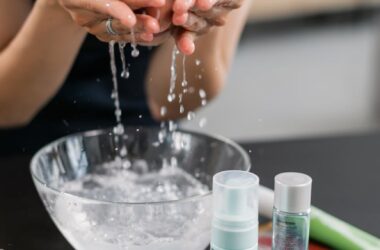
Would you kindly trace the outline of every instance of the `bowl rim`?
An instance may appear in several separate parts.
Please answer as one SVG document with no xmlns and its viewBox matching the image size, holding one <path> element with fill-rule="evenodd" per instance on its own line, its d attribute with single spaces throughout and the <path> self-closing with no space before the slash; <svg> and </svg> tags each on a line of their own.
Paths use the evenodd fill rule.
<svg viewBox="0 0 380 250">
<path fill-rule="evenodd" d="M 99 204 L 127 205 L 129 206 L 150 205 L 154 205 L 173 204 L 191 202 L 195 200 L 199 200 L 212 194 L 212 189 L 202 194 L 191 196 L 184 198 L 176 200 L 159 201 L 141 202 L 131 202 L 115 201 L 99 200 L 91 198 L 83 197 L 71 193 L 65 192 L 55 188 L 48 186 L 45 182 L 38 178 L 33 170 L 34 166 L 37 165 L 37 161 L 44 152 L 49 148 L 59 144 L 65 141 L 70 138 L 78 137 L 79 136 L 84 137 L 88 137 L 95 136 L 112 132 L 112 126 L 111 128 L 107 128 L 91 130 L 87 131 L 79 132 L 67 135 L 57 139 L 47 144 L 40 149 L 34 154 L 30 163 L 29 169 L 33 180 L 36 186 L 36 182 L 45 188 L 47 188 L 49 191 L 61 196 L 65 196 L 70 197 L 88 202 Z M 200 137 L 207 137 L 219 141 L 223 142 L 231 146 L 241 154 L 243 159 L 247 166 L 245 170 L 241 171 L 251 171 L 251 162 L 247 152 L 237 143 L 232 140 L 220 135 L 214 134 L 208 134 L 196 131 L 192 131 L 184 129 L 176 129 L 174 132 L 184 133 Z M 159 131 L 159 127 L 145 126 L 125 126 L 126 129 L 132 128 L 149 129 L 149 130 L 158 129 Z"/>
</svg>

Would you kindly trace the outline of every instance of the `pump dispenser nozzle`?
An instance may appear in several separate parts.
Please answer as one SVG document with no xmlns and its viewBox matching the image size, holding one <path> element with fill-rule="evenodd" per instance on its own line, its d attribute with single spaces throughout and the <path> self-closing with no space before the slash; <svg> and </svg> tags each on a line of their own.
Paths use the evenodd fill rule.
<svg viewBox="0 0 380 250">
<path fill-rule="evenodd" d="M 256 175 L 244 171 L 232 170 L 218 173 L 213 177 L 213 202 L 214 212 L 212 228 L 211 250 L 252 250 L 257 249 L 258 243 L 258 195 L 259 179 Z"/>
</svg>

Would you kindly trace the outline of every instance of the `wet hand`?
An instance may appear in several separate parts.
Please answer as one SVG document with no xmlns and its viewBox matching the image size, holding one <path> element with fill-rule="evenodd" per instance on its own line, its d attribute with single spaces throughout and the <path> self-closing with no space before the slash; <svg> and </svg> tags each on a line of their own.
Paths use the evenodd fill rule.
<svg viewBox="0 0 380 250">
<path fill-rule="evenodd" d="M 173 11 L 174 13 L 172 19 L 173 24 L 180 27 L 177 32 L 176 39 L 177 46 L 181 52 L 188 55 L 193 53 L 195 49 L 194 42 L 197 36 L 207 33 L 213 26 L 223 26 L 226 21 L 227 15 L 233 10 L 241 7 L 243 0 L 175 0 L 173 7 Z"/>
<path fill-rule="evenodd" d="M 154 39 L 154 34 L 160 32 L 160 26 L 157 19 L 139 10 L 147 7 L 158 8 L 165 6 L 165 0 L 58 0 L 62 7 L 68 11 L 75 23 L 85 28 L 90 33 L 94 35 L 99 39 L 107 42 L 112 40 L 117 41 L 134 42 L 149 45 Z M 110 34 L 109 30 L 107 30 L 107 21 L 112 17 L 111 27 L 115 34 Z M 132 30 L 134 34 L 134 38 L 132 35 Z"/>
</svg>

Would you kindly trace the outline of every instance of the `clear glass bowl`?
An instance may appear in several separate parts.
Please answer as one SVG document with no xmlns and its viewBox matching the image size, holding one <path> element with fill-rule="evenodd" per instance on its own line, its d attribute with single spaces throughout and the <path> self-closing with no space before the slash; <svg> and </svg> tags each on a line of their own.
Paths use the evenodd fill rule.
<svg viewBox="0 0 380 250">
<path fill-rule="evenodd" d="M 32 177 L 38 192 L 51 217 L 66 239 L 78 250 L 117 250 L 121 249 L 136 250 L 148 249 L 161 250 L 204 250 L 210 242 L 211 216 L 211 198 L 212 176 L 217 172 L 234 169 L 249 170 L 250 162 L 247 153 L 238 145 L 227 139 L 184 131 L 164 132 L 158 128 L 138 128 L 128 127 L 122 136 L 117 136 L 110 130 L 93 131 L 71 135 L 51 143 L 40 150 L 33 158 L 31 164 Z"/>
</svg>

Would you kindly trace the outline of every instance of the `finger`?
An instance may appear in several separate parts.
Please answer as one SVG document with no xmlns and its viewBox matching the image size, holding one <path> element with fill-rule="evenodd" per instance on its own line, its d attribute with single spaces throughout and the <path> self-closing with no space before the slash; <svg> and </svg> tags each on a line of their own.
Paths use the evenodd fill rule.
<svg viewBox="0 0 380 250">
<path fill-rule="evenodd" d="M 224 25 L 226 17 L 230 11 L 230 9 L 227 9 L 223 7 L 217 6 L 216 6 L 211 9 L 212 10 L 206 11 L 201 11 L 196 9 L 192 10 L 192 14 L 193 13 L 197 16 L 205 19 L 210 23 L 208 24 L 219 26 Z"/>
<path fill-rule="evenodd" d="M 218 1 L 219 0 L 197 0 L 195 5 L 199 10 L 206 11 L 211 9 Z"/>
<path fill-rule="evenodd" d="M 182 30 L 177 34 L 176 43 L 177 47 L 180 51 L 181 52 L 186 55 L 190 55 L 194 53 L 195 49 L 195 45 L 194 43 L 196 36 L 196 34 L 192 32 L 183 30 Z"/>
<path fill-rule="evenodd" d="M 216 6 L 225 8 L 226 9 L 231 9 L 229 10 L 240 8 L 242 6 L 243 0 L 220 0 L 215 4 L 214 8 Z"/>
<path fill-rule="evenodd" d="M 120 0 L 129 6 L 131 6 L 132 9 L 136 9 L 149 7 L 153 7 L 157 8 L 162 7 L 166 4 L 166 0 Z"/>
<path fill-rule="evenodd" d="M 179 26 L 180 26 L 186 23 L 186 22 L 188 18 L 188 13 L 180 14 L 174 13 L 172 19 L 173 24 Z"/>
<path fill-rule="evenodd" d="M 132 41 L 139 45 L 142 44 L 148 44 L 154 39 L 153 34 L 142 33 L 140 34 L 136 34 L 133 36 L 129 34 L 122 35 L 112 36 L 108 34 L 103 33 L 101 34 L 97 34 L 96 37 L 100 40 L 104 42 L 116 41 L 117 42 L 125 42 L 129 43 Z"/>
<path fill-rule="evenodd" d="M 194 6 L 196 0 L 175 0 L 174 4 L 173 5 L 173 9 L 174 13 L 180 14 L 184 14 L 184 13 L 188 12 L 188 10 Z"/>
<path fill-rule="evenodd" d="M 133 27 L 133 31 L 135 34 L 144 33 L 158 33 L 160 30 L 157 20 L 149 16 L 143 15 L 137 15 L 137 22 L 135 26 Z M 119 35 L 130 34 L 132 33 L 132 29 L 122 24 L 119 20 L 113 18 L 112 23 L 112 29 Z M 107 34 L 109 35 L 107 31 L 106 24 L 107 20 L 103 21 L 94 25 L 88 29 L 88 32 L 95 35 L 102 34 Z"/>
<path fill-rule="evenodd" d="M 146 8 L 145 10 L 147 15 L 151 16 L 152 17 L 158 21 L 160 28 L 160 32 L 162 32 L 168 29 L 169 29 L 172 24 L 171 19 L 172 14 L 170 9 L 169 8 L 167 12 L 165 8 Z"/>
<path fill-rule="evenodd" d="M 70 0 L 66 3 L 66 7 L 70 9 L 83 9 L 110 16 L 121 21 L 124 25 L 131 28 L 135 25 L 136 19 L 135 15 L 131 9 L 124 3 L 118 0 L 95 0 L 97 1 L 90 0 L 80 1 L 74 0 Z"/>
<path fill-rule="evenodd" d="M 160 31 L 160 26 L 157 19 L 155 19 L 155 18 L 145 14 L 140 14 L 142 15 L 137 15 L 137 23 L 143 24 L 143 27 L 139 27 L 142 29 L 146 32 L 153 33 L 159 33 Z"/>
<path fill-rule="evenodd" d="M 182 25 L 180 26 L 186 30 L 194 32 L 198 34 L 204 34 L 210 28 L 210 24 L 207 21 L 207 20 L 192 13 L 189 13 L 188 16 L 187 21 Z"/>
</svg>

